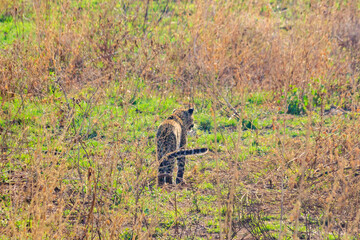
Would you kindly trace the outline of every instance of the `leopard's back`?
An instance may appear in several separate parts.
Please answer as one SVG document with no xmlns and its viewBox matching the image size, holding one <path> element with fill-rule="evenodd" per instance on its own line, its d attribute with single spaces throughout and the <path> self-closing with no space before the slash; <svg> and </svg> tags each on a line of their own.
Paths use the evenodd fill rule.
<svg viewBox="0 0 360 240">
<path fill-rule="evenodd" d="M 161 160 L 164 155 L 168 153 L 172 152 L 180 148 L 181 130 L 181 126 L 180 128 L 179 124 L 174 121 L 170 120 L 166 120 L 159 126 L 156 137 L 157 145 L 157 160 Z"/>
</svg>

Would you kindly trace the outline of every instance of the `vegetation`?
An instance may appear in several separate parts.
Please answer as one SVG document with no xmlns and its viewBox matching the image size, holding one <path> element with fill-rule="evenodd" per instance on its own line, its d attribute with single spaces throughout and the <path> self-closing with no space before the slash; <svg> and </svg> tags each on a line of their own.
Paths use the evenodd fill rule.
<svg viewBox="0 0 360 240">
<path fill-rule="evenodd" d="M 7 239 L 296 239 L 356 239 L 360 237 L 360 203 L 359 199 L 360 156 L 360 1 L 277 0 L 159 1 L 108 0 L 18 1 L 0 0 L 0 155 L 0 239 Z M 195 106 L 195 129 L 189 134 L 188 147 L 210 147 L 208 155 L 187 158 L 185 177 L 186 186 L 157 187 L 156 180 L 158 163 L 155 156 L 155 137 L 157 126 L 177 107 Z"/>
</svg>

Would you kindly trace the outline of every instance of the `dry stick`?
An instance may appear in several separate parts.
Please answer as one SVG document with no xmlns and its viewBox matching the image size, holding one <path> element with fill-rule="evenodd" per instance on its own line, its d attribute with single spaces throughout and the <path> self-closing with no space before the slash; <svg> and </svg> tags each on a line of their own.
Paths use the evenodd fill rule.
<svg viewBox="0 0 360 240">
<path fill-rule="evenodd" d="M 7 124 L 7 128 L 6 126 L 4 133 L 1 134 L 2 138 L 2 142 L 0 146 L 1 149 L 0 154 L 2 155 L 0 159 L 1 160 L 3 160 L 2 156 L 4 156 L 5 161 L 7 159 L 7 155 L 3 153 L 6 153 L 7 146 L 4 145 L 6 145 L 6 141 L 8 133 L 9 130 L 12 124 Z M 21 104 L 14 117 L 12 121 L 10 122 L 14 121 L 17 116 L 20 112 L 20 110 L 23 108 L 24 102 L 25 101 L 22 96 L 21 99 Z M 4 164 L 1 165 L 1 169 L 6 168 L 4 167 L 6 164 L 4 160 Z"/>
<path fill-rule="evenodd" d="M 240 115 L 235 108 L 231 105 L 226 97 L 224 97 L 224 101 L 225 100 L 228 107 L 233 111 L 235 116 L 239 119 L 240 119 Z"/>
<path fill-rule="evenodd" d="M 61 84 L 60 81 L 60 76 L 55 83 L 57 83 L 59 86 L 61 90 L 64 95 L 69 112 L 68 116 L 72 116 L 71 121 L 71 125 L 72 125 L 75 132 L 75 137 L 79 137 L 79 142 L 81 147 L 84 151 L 88 159 L 89 157 L 89 155 L 87 151 L 84 143 L 79 135 L 77 130 L 76 127 L 74 117 L 74 108 L 71 108 L 70 103 L 65 90 Z M 80 170 L 79 157 L 78 159 L 77 169 L 79 176 L 81 183 L 82 181 L 82 175 Z M 94 92 L 90 98 L 89 100 L 92 100 L 96 92 L 98 91 L 99 87 L 94 91 Z M 84 117 L 90 108 L 90 106 L 89 105 L 85 111 Z M 81 127 L 80 131 L 81 133 L 82 125 Z M 72 115 L 70 114 L 71 112 L 72 114 Z M 66 132 L 68 129 L 67 127 L 67 129 Z"/>
<path fill-rule="evenodd" d="M 85 110 L 83 115 L 84 117 L 85 118 L 89 113 L 89 117 L 90 116 L 89 112 L 92 107 L 93 101 L 95 95 L 99 89 L 99 87 L 97 87 L 86 103 L 87 103 L 87 106 Z M 79 132 L 82 132 L 83 123 L 80 128 Z M 90 123 L 88 129 L 87 134 L 89 134 L 90 130 Z M 99 117 L 99 119 L 107 112 L 105 111 L 102 116 Z M 90 117 L 89 120 L 90 122 Z"/>
<path fill-rule="evenodd" d="M 87 237 L 87 232 L 89 225 L 90 221 L 92 224 L 93 216 L 93 212 L 96 200 L 96 196 L 97 184 L 98 183 L 97 178 L 94 182 L 94 188 L 93 197 L 89 213 L 86 221 L 86 225 L 82 239 L 83 239 Z M 90 185 L 91 177 L 93 175 L 94 175 L 94 172 L 92 168 L 89 168 L 88 171 L 88 180 Z M 92 178 L 95 179 L 94 176 Z"/>
<path fill-rule="evenodd" d="M 285 155 L 283 142 L 282 140 L 281 143 L 280 149 L 282 153 L 282 173 L 281 192 L 281 210 L 279 232 L 279 239 L 283 238 L 282 237 L 282 230 L 283 226 L 282 226 L 284 211 L 284 180 L 285 162 Z M 285 90 L 284 105 L 284 113 L 286 113 L 287 107 L 287 96 L 288 86 L 285 86 L 284 92 Z M 285 139 L 286 122 L 284 117 L 283 130 L 283 140 Z"/>
<path fill-rule="evenodd" d="M 219 230 L 220 228 L 219 235 L 220 239 L 224 239 L 222 238 L 221 223 L 221 192 L 219 178 L 219 172 L 220 174 L 219 165 L 219 160 L 217 152 L 217 127 L 216 114 L 216 110 L 214 106 L 213 104 L 211 109 L 213 114 L 214 126 L 214 146 L 215 144 L 214 150 L 216 165 L 217 178 L 216 179 L 217 183 L 218 203 L 219 224 Z"/>
<path fill-rule="evenodd" d="M 230 174 L 231 178 L 231 182 L 227 199 L 227 208 L 224 227 L 225 235 L 227 239 L 231 239 L 232 231 L 231 233 L 232 227 L 232 220 L 233 210 L 234 204 L 233 204 L 235 196 L 234 191 L 235 193 L 235 189 L 237 178 L 237 174 L 235 176 L 235 170 L 238 174 L 236 164 L 233 162 L 237 160 L 236 158 L 232 159 L 233 158 L 229 158 Z M 220 133 L 223 139 L 225 147 L 226 145 L 227 147 L 227 151 L 230 156 L 231 156 L 235 155 L 230 153 L 228 146 L 228 143 L 224 137 L 222 131 L 220 131 Z M 235 149 L 235 153 L 238 152 Z M 237 146 L 236 149 L 238 149 Z"/>
<path fill-rule="evenodd" d="M 142 170 L 138 175 L 135 181 L 135 185 L 134 189 L 136 189 L 136 192 L 134 193 L 135 197 L 135 203 L 136 209 L 135 207 L 134 222 L 134 228 L 133 226 L 134 232 L 138 229 L 135 229 L 138 217 L 139 206 L 138 205 L 141 195 L 145 189 L 145 185 L 147 184 L 147 179 L 146 177 L 142 177 L 140 176 L 144 173 L 143 172 Z M 138 224 L 140 229 L 141 227 L 141 216 L 140 214 L 140 219 Z"/>
<path fill-rule="evenodd" d="M 219 102 L 221 104 L 228 107 L 229 109 L 233 111 L 233 115 L 231 117 L 235 115 L 239 121 L 241 117 L 237 110 L 232 106 L 226 97 L 221 97 L 220 93 L 217 91 L 216 93 L 214 89 L 214 93 L 210 92 L 210 94 L 214 99 L 215 100 Z M 222 98 L 225 100 L 225 103 L 219 99 Z"/>
<path fill-rule="evenodd" d="M 175 207 L 174 205 L 175 209 L 175 234 L 177 235 L 179 233 L 178 230 L 178 223 L 177 219 L 178 221 L 177 216 L 177 196 L 175 191 L 175 205 L 174 203 Z"/>
<path fill-rule="evenodd" d="M 299 220 L 301 206 L 303 199 L 302 195 L 304 192 L 304 182 L 306 165 L 305 165 L 307 158 L 307 157 L 310 152 L 310 141 L 311 127 L 311 123 L 312 111 L 309 111 L 308 116 L 308 123 L 306 137 L 306 142 L 305 157 L 306 158 L 301 160 L 300 174 L 299 185 L 299 191 L 297 205 L 297 210 L 295 224 L 295 230 L 293 234 L 293 239 L 296 239 L 298 234 Z M 310 99 L 310 104 L 312 104 L 310 96 L 308 99 Z"/>
<path fill-rule="evenodd" d="M 162 19 L 164 15 L 164 14 L 168 8 L 169 0 L 166 2 L 166 5 L 162 11 L 161 15 L 157 21 L 157 24 L 159 24 L 159 23 Z"/>
<path fill-rule="evenodd" d="M 232 166 L 232 170 L 231 177 L 232 175 L 231 185 L 229 191 L 228 207 L 227 208 L 226 219 L 227 223 L 226 224 L 228 229 L 227 230 L 227 239 L 231 239 L 232 231 L 232 219 L 234 203 L 234 199 L 236 184 L 238 176 L 238 172 L 237 170 L 236 163 L 233 163 L 229 166 Z M 235 161 L 237 161 L 237 159 L 235 156 Z"/>
<path fill-rule="evenodd" d="M 147 28 L 146 22 L 148 17 L 149 3 L 150 0 L 147 0 L 146 9 L 146 10 L 144 18 L 143 28 L 143 32 L 144 34 Z"/>
<path fill-rule="evenodd" d="M 232 227 L 232 216 L 234 209 L 234 203 L 236 188 L 236 184 L 239 178 L 239 169 L 238 164 L 237 166 L 239 160 L 238 156 L 239 150 L 240 152 L 239 146 L 241 142 L 242 125 L 242 121 L 241 117 L 237 112 L 235 108 L 233 108 L 227 99 L 225 99 L 229 106 L 230 107 L 231 107 L 238 117 L 239 118 L 238 131 L 238 135 L 237 144 L 235 144 L 235 150 L 234 148 L 235 154 L 235 159 L 234 157 L 235 162 L 232 167 L 233 171 L 233 177 L 231 183 L 229 202 L 229 217 L 228 215 L 229 220 L 228 225 L 229 229 L 227 239 L 231 239 L 232 231 L 231 233 Z"/>
<path fill-rule="evenodd" d="M 70 125 L 74 125 L 73 126 L 75 130 L 75 134 L 76 132 L 76 131 L 74 123 L 74 116 L 73 109 L 70 108 L 70 111 L 69 116 L 71 116 L 70 119 L 69 123 L 66 127 L 65 130 L 62 135 L 61 138 L 62 140 L 65 136 L 65 133 L 69 130 L 70 126 Z M 83 182 L 82 176 L 80 168 L 80 147 L 78 147 L 78 154 L 77 169 L 79 177 L 81 182 Z M 84 150 L 87 156 L 88 156 L 88 154 L 84 146 L 83 148 Z M 80 145 L 82 145 L 81 140 L 80 138 Z"/>
<path fill-rule="evenodd" d="M 168 231 L 170 231 L 174 225 L 175 223 L 175 226 L 178 225 L 177 219 L 180 218 L 182 220 L 184 227 L 185 225 L 184 216 L 182 216 L 182 214 L 178 211 L 177 206 L 177 202 L 175 202 L 173 203 L 171 198 L 170 197 L 168 198 L 170 205 L 171 203 L 173 207 L 174 205 L 174 209 L 176 209 L 176 217 L 174 223 L 170 226 Z M 175 191 L 175 199 L 176 201 L 176 196 L 177 196 Z M 182 235 L 183 234 L 180 234 L 180 240 Z M 177 215 L 178 214 L 181 216 L 177 217 Z"/>
<path fill-rule="evenodd" d="M 100 180 L 101 174 L 100 176 L 101 170 L 100 165 L 98 165 L 98 167 L 96 179 L 96 183 L 95 190 L 97 189 L 97 185 L 100 184 L 102 185 L 100 186 L 106 186 L 105 184 L 101 183 L 101 178 Z M 99 221 L 98 219 L 100 219 L 100 211 L 97 211 L 98 217 L 98 218 L 96 222 L 95 220 L 96 227 L 96 231 L 98 234 L 100 240 L 102 239 L 101 237 L 101 233 L 99 229 Z M 98 194 L 100 199 L 101 199 L 101 195 L 100 197 L 101 192 Z M 93 236 L 92 239 L 94 238 Z M 95 192 L 94 194 L 96 194 Z"/>
</svg>

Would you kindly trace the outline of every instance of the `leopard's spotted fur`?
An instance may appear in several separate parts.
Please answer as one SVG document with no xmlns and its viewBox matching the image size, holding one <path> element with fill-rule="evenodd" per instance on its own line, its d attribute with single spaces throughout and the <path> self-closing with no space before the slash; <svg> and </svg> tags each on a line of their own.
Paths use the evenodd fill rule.
<svg viewBox="0 0 360 240">
<path fill-rule="evenodd" d="M 158 129 L 157 136 L 157 158 L 160 162 L 158 178 L 158 183 L 160 186 L 166 183 L 172 184 L 172 173 L 174 168 L 175 162 L 175 158 L 177 158 L 178 167 L 178 171 L 176 181 L 177 184 L 184 182 L 183 177 L 185 165 L 185 156 L 190 155 L 205 154 L 208 150 L 207 148 L 203 148 L 187 150 L 184 149 L 186 144 L 187 131 L 189 131 L 194 125 L 193 117 L 193 113 L 194 109 L 190 108 L 191 109 L 175 109 L 172 114 L 164 121 L 160 125 Z"/>
</svg>

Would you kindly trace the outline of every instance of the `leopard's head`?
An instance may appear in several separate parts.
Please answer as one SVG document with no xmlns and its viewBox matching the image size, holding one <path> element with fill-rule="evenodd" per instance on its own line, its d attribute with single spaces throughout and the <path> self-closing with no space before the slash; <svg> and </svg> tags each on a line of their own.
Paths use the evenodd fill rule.
<svg viewBox="0 0 360 240">
<path fill-rule="evenodd" d="M 182 121 L 184 126 L 187 130 L 192 130 L 190 129 L 194 127 L 194 120 L 193 115 L 194 109 L 192 108 L 188 108 L 190 109 L 175 109 L 173 112 L 173 114 L 179 117 Z"/>
</svg>

